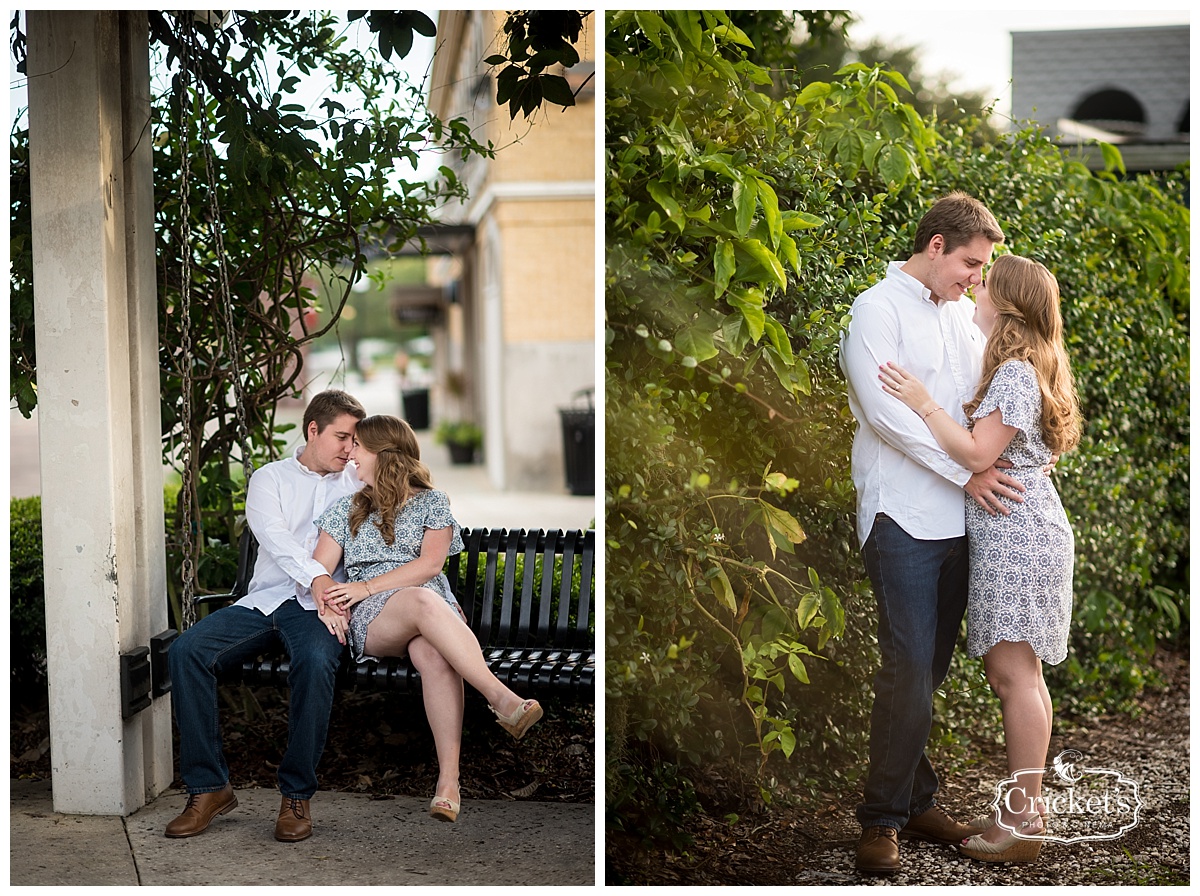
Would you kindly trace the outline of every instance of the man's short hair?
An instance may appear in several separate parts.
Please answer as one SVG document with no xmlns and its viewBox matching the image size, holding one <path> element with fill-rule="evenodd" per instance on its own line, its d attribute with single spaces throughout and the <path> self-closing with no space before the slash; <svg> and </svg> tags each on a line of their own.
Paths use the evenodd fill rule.
<svg viewBox="0 0 1200 896">
<path fill-rule="evenodd" d="M 303 422 L 303 429 L 306 441 L 308 437 L 309 423 L 317 422 L 317 433 L 321 432 L 339 417 L 346 414 L 353 416 L 357 420 L 362 420 L 366 415 L 365 409 L 357 399 L 343 390 L 331 389 L 320 392 L 311 399 L 305 411 Z"/>
<path fill-rule="evenodd" d="M 994 244 L 1003 243 L 1004 235 L 996 219 L 982 202 L 960 191 L 955 191 L 939 200 L 927 211 L 918 224 L 914 244 L 914 254 L 924 252 L 933 236 L 939 234 L 943 236 L 945 243 L 944 252 L 949 253 L 982 235 Z"/>
</svg>

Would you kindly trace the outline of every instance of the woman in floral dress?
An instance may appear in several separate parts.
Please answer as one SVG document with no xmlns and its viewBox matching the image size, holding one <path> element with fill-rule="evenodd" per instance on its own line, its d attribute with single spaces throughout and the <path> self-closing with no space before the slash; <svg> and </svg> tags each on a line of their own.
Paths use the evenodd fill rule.
<svg viewBox="0 0 1200 896">
<path fill-rule="evenodd" d="M 882 387 L 921 416 L 943 449 L 956 461 L 974 472 L 984 470 L 1000 459 L 1013 464 L 1004 470 L 1027 486 L 1022 503 L 1005 501 L 1009 514 L 991 515 L 966 498 L 970 572 L 967 618 L 969 654 L 983 657 L 988 680 L 1001 701 L 1009 772 L 1014 782 L 997 821 L 959 846 L 962 853 L 984 861 L 1032 861 L 1038 854 L 1045 829 L 1040 792 L 1053 721 L 1052 705 L 1040 663 L 1059 664 L 1066 656 L 1072 597 L 1074 538 L 1058 495 L 1044 468 L 1079 442 L 1081 427 L 1078 402 L 1064 345 L 1057 281 L 1045 267 L 1030 259 L 1010 255 L 998 257 L 976 293 L 975 322 L 987 337 L 982 379 L 974 398 L 965 407 L 971 429 L 964 429 L 935 403 L 919 381 L 892 362 L 881 367 Z"/>
<path fill-rule="evenodd" d="M 313 557 L 332 572 L 342 561 L 349 581 L 328 587 L 318 601 L 319 611 L 334 635 L 343 629 L 332 616 L 350 614 L 346 633 L 355 661 L 410 654 L 422 677 L 423 697 L 439 761 L 439 780 L 429 809 L 433 818 L 455 822 L 459 809 L 459 761 L 463 712 L 463 679 L 483 693 L 499 723 L 518 739 L 543 715 L 537 700 L 522 700 L 491 672 L 442 571 L 447 555 L 463 551 L 459 525 L 452 516 L 447 495 L 432 487 L 428 468 L 419 460 L 419 447 L 410 425 L 397 418 L 378 414 L 358 422 L 351 457 L 365 488 L 331 506 L 316 522 L 321 533 Z"/>
</svg>

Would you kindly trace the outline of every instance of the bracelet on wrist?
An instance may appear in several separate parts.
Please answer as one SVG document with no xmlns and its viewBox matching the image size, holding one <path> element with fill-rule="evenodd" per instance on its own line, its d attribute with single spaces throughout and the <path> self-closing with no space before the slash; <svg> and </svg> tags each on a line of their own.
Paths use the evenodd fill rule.
<svg viewBox="0 0 1200 896">
<path fill-rule="evenodd" d="M 372 591 L 370 583 L 370 580 L 364 580 L 364 584 L 366 585 L 368 593 L 368 597 L 372 595 Z"/>
<path fill-rule="evenodd" d="M 930 416 L 938 411 L 944 410 L 939 406 L 927 412 L 921 416 L 922 421 L 924 421 Z"/>
</svg>

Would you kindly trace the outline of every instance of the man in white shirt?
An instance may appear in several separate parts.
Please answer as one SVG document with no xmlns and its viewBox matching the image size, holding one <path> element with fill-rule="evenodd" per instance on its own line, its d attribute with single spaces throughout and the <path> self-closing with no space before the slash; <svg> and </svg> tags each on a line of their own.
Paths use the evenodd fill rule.
<svg viewBox="0 0 1200 896">
<path fill-rule="evenodd" d="M 317 788 L 316 769 L 325 744 L 338 667 L 343 649 L 346 618 L 336 614 L 319 615 L 312 591 L 314 583 L 322 590 L 329 573 L 312 558 L 319 531 L 314 522 L 331 504 L 361 487 L 353 464 L 348 464 L 356 425 L 366 414 L 359 401 L 341 390 L 329 390 L 314 396 L 306 409 L 303 422 L 306 443 L 295 455 L 263 466 L 251 476 L 246 499 L 247 522 L 260 545 L 248 594 L 235 604 L 212 613 L 184 632 L 169 650 L 173 705 L 180 736 L 180 775 L 190 795 L 184 811 L 166 827 L 166 837 L 189 837 L 204 832 L 213 818 L 238 806 L 221 748 L 217 695 L 218 673 L 281 643 L 289 655 L 289 739 L 277 773 L 282 799 L 275 830 L 276 839 L 289 843 L 307 838 L 313 829 L 308 803 Z"/>
<path fill-rule="evenodd" d="M 936 202 L 919 222 L 910 260 L 890 263 L 885 279 L 862 293 L 852 305 L 852 321 L 842 343 L 841 364 L 847 378 L 850 407 L 858 424 L 850 463 L 858 497 L 858 535 L 878 606 L 882 666 L 876 677 L 870 741 L 870 769 L 857 815 L 863 830 L 856 853 L 859 871 L 890 874 L 899 868 L 899 834 L 952 844 L 978 831 L 953 820 L 934 802 L 939 780 L 924 752 L 932 722 L 932 695 L 947 674 L 967 600 L 968 566 L 963 489 L 989 511 L 1007 513 L 997 494 L 1019 500 L 1020 483 L 996 469 L 974 475 L 951 459 L 939 446 L 923 421 L 901 402 L 881 391 L 879 367 L 892 360 L 919 378 L 939 404 L 965 425 L 962 407 L 974 393 L 980 377 L 984 337 L 972 321 L 974 306 L 963 294 L 977 283 L 1003 233 L 991 212 L 978 201 L 958 191 Z"/>
</svg>

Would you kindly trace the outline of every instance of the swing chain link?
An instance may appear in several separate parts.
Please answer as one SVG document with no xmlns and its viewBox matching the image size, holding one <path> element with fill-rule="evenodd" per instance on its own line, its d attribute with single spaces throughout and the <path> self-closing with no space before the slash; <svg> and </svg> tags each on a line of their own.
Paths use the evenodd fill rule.
<svg viewBox="0 0 1200 896">
<path fill-rule="evenodd" d="M 231 363 L 237 437 L 240 446 L 243 472 L 247 486 L 253 472 L 243 378 L 233 315 L 232 298 L 223 234 L 223 219 L 218 197 L 218 185 L 208 131 L 206 103 L 203 78 L 193 78 L 191 65 L 197 37 L 192 19 L 187 14 L 180 16 L 181 162 L 182 265 L 181 308 L 182 327 L 181 358 L 183 443 L 181 452 L 183 505 L 182 538 L 182 629 L 186 629 L 195 623 L 196 557 L 201 512 L 195 487 L 193 421 L 192 319 L 193 235 L 190 216 L 191 162 L 190 142 L 194 122 L 198 146 L 204 161 L 208 192 L 212 248 L 218 270 L 219 301 L 228 357 Z"/>
<path fill-rule="evenodd" d="M 180 197 L 182 221 L 181 323 L 182 327 L 181 379 L 182 401 L 182 477 L 181 487 L 183 516 L 181 538 L 182 563 L 181 628 L 186 630 L 196 623 L 195 595 L 196 567 L 194 556 L 193 526 L 194 480 L 192 469 L 192 404 L 193 400 L 191 314 L 191 256 L 192 246 L 190 216 L 190 145 L 191 120 L 189 28 L 184 27 L 181 36 L 181 131 L 179 140 L 181 169 Z"/>
<path fill-rule="evenodd" d="M 248 426 L 244 400 L 244 390 L 233 315 L 232 302 L 223 237 L 222 217 L 217 196 L 218 191 L 210 144 L 208 138 L 205 115 L 200 126 L 201 149 L 204 157 L 209 190 L 211 226 L 213 231 L 219 276 L 220 302 L 226 334 L 227 353 L 231 363 L 237 435 L 241 452 L 244 479 L 248 485 L 253 469 L 249 441 Z"/>
</svg>

